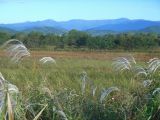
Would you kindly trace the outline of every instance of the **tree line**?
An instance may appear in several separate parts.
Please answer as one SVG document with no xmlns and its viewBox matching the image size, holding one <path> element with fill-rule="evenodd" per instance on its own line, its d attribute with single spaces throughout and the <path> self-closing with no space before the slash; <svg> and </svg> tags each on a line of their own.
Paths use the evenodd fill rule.
<svg viewBox="0 0 160 120">
<path fill-rule="evenodd" d="M 56 49 L 65 49 L 66 47 L 69 48 L 75 48 L 80 49 L 78 48 L 97 49 L 104 49 L 108 50 L 121 49 L 127 50 L 140 49 L 156 48 L 160 47 L 160 36 L 159 34 L 149 33 L 127 33 L 111 34 L 107 34 L 103 36 L 93 36 L 85 32 L 74 30 L 72 30 L 62 35 L 51 34 L 44 34 L 40 32 L 34 32 L 34 31 L 29 33 L 19 32 L 18 33 L 0 32 L 0 44 L 2 44 L 9 39 L 16 39 L 20 40 L 29 48 L 44 48 L 48 46 L 52 47 Z"/>
</svg>

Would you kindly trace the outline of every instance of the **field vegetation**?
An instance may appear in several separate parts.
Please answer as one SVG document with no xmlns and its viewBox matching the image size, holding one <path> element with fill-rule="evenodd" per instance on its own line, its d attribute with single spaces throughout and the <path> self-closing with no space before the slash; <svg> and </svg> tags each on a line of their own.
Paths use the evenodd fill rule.
<svg viewBox="0 0 160 120">
<path fill-rule="evenodd" d="M 17 62 L 16 59 L 10 59 L 14 56 L 8 56 L 2 50 L 0 53 L 1 58 L 0 61 L 0 70 L 1 74 L 0 79 L 1 90 L 0 91 L 0 114 L 0 119 L 19 120 L 71 120 L 160 120 L 160 114 L 160 74 L 159 65 L 160 67 L 159 53 L 127 53 L 121 52 L 117 53 L 107 52 L 59 52 L 37 51 L 29 51 L 31 55 L 22 59 Z M 39 60 L 45 56 L 49 56 L 53 58 L 55 62 L 40 62 Z M 155 59 L 150 59 L 155 57 Z"/>
</svg>

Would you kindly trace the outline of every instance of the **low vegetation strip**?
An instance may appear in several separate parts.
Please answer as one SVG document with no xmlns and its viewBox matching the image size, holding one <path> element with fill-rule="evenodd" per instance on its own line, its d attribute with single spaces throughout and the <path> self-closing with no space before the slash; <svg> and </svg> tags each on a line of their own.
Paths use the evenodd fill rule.
<svg viewBox="0 0 160 120">
<path fill-rule="evenodd" d="M 155 52 L 151 53 L 147 52 L 88 52 L 90 51 L 86 52 L 81 52 L 76 51 L 78 52 L 72 51 L 74 52 L 70 51 L 30 51 L 32 55 L 31 58 L 38 58 L 42 57 L 49 56 L 56 58 L 78 58 L 91 59 L 108 60 L 113 60 L 115 57 L 120 56 L 126 56 L 130 54 L 134 55 L 134 57 L 138 60 L 143 61 L 147 61 L 152 58 L 155 57 L 160 57 L 160 56 L 159 52 Z M 2 57 L 6 56 L 4 51 L 2 50 L 0 50 L 0 56 Z"/>
<path fill-rule="evenodd" d="M 159 49 L 160 47 L 160 34 L 156 33 L 146 33 L 140 32 L 134 33 L 130 32 L 113 34 L 105 34 L 101 36 L 95 36 L 91 35 L 86 32 L 82 31 L 73 30 L 61 35 L 57 35 L 53 33 L 44 34 L 40 32 L 34 31 L 28 32 L 30 33 L 20 32 L 14 33 L 4 32 L 0 31 L 0 44 L 2 44 L 9 39 L 19 39 L 25 44 L 27 48 L 33 48 L 31 49 L 39 48 L 43 49 L 60 50 L 71 50 L 76 49 L 81 50 L 113 50 L 117 49 L 124 50 L 141 50 L 146 51 L 147 49 L 152 50 L 153 48 L 155 49 Z"/>
</svg>

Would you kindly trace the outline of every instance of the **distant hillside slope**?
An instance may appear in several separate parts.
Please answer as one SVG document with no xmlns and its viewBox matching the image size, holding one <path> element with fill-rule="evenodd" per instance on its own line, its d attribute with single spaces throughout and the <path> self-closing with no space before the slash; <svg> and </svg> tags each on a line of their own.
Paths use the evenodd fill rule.
<svg viewBox="0 0 160 120">
<path fill-rule="evenodd" d="M 100 36 L 98 35 L 102 36 L 106 34 L 114 34 L 119 33 L 114 31 L 108 30 L 86 30 L 88 31 L 84 31 L 87 32 L 87 33 L 92 35 L 95 36 Z"/>
<path fill-rule="evenodd" d="M 160 26 L 160 22 L 156 22 L 143 20 L 132 20 L 134 21 L 130 20 L 132 21 L 121 22 L 123 23 L 108 24 L 100 26 L 90 29 L 88 30 L 109 30 L 119 32 L 124 32 L 138 30 L 144 29 L 144 28 L 152 26 Z"/>
<path fill-rule="evenodd" d="M 0 32 L 5 32 L 12 33 L 16 33 L 16 31 L 12 29 L 1 27 L 0 28 Z"/>
<path fill-rule="evenodd" d="M 137 30 L 129 30 L 124 32 L 137 33 L 137 32 L 150 33 L 155 33 L 160 34 L 160 26 L 149 26 L 151 27 L 147 27 L 143 29 Z M 108 30 L 95 30 L 97 29 L 93 30 L 92 29 L 84 31 L 90 34 L 95 36 L 100 35 L 111 34 L 115 34 L 122 33 L 123 32 L 125 31 L 118 31 Z"/>
<path fill-rule="evenodd" d="M 151 27 L 147 27 L 139 31 L 145 32 L 152 33 L 160 33 L 160 26 L 149 26 Z"/>
<path fill-rule="evenodd" d="M 32 27 L 34 28 L 29 28 L 22 31 L 28 33 L 33 31 L 40 32 L 46 34 L 51 33 L 58 34 L 62 34 L 66 32 L 66 30 L 65 29 L 50 27 Z"/>
</svg>

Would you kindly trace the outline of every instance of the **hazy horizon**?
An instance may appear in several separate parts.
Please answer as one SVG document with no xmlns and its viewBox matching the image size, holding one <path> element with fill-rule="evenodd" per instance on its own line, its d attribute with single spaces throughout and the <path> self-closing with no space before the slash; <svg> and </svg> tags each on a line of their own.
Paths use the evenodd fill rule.
<svg viewBox="0 0 160 120">
<path fill-rule="evenodd" d="M 160 1 L 158 0 L 140 0 L 142 1 L 136 0 L 133 1 L 129 0 L 120 0 L 122 1 L 114 0 L 93 0 L 95 1 L 89 0 L 81 0 L 77 1 L 73 0 L 44 0 L 46 1 L 38 0 L 26 0 L 28 1 L 22 0 L 0 0 L 0 12 L 1 16 L 0 20 L 0 24 L 5 23 L 3 24 L 14 23 L 20 23 L 30 21 L 40 21 L 48 19 L 51 19 L 57 21 L 66 21 L 76 19 L 91 20 L 95 20 L 116 19 L 122 18 L 135 19 L 140 19 L 156 21 L 160 21 L 160 17 L 159 13 L 160 9 Z"/>
</svg>

